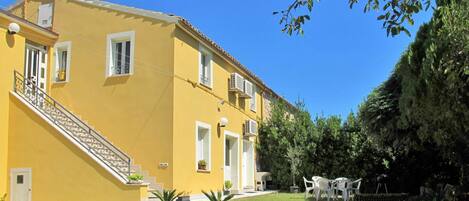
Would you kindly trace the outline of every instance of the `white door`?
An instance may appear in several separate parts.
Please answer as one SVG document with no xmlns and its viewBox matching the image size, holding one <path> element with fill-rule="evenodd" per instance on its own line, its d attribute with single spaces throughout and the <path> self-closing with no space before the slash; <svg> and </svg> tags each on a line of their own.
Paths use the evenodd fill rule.
<svg viewBox="0 0 469 201">
<path fill-rule="evenodd" d="M 45 91 L 46 87 L 47 77 L 47 53 L 45 49 L 46 48 L 42 48 L 27 44 L 26 46 L 25 65 L 25 73 L 24 71 L 25 78 L 29 80 L 34 84 L 44 91 Z"/>
<path fill-rule="evenodd" d="M 31 201 L 31 170 L 29 169 L 12 169 L 11 172 L 11 201 Z"/>
<path fill-rule="evenodd" d="M 231 146 L 232 144 L 228 138 L 226 138 L 225 141 L 225 158 L 224 173 L 225 181 L 231 181 L 231 168 L 232 160 L 231 153 L 232 155 Z"/>
<path fill-rule="evenodd" d="M 254 163 L 253 158 L 254 160 L 253 153 L 253 143 L 248 141 L 243 141 L 243 152 L 242 175 L 243 187 L 246 188 L 251 188 L 255 187 L 253 185 Z"/>
</svg>

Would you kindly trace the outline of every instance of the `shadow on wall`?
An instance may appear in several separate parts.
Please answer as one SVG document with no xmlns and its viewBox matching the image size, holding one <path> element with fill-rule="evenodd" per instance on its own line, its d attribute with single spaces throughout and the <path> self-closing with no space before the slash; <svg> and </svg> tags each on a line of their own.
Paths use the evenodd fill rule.
<svg viewBox="0 0 469 201">
<path fill-rule="evenodd" d="M 16 109 L 11 108 L 12 113 L 10 114 L 15 116 L 22 115 L 17 112 L 23 113 L 23 115 L 26 115 L 28 120 L 32 121 L 30 124 L 36 125 L 30 127 L 40 126 L 44 132 L 34 132 L 37 134 L 45 134 L 42 139 L 48 139 L 50 144 L 54 145 L 53 141 L 58 142 L 64 146 L 62 147 L 56 147 L 52 149 L 58 150 L 62 150 L 61 153 L 66 150 L 71 154 L 75 155 L 77 159 L 86 163 L 84 166 L 89 172 L 91 167 L 93 173 L 97 173 L 92 176 L 100 176 L 104 178 L 118 188 L 123 191 L 135 190 L 135 187 L 125 185 L 103 168 L 95 161 L 87 155 L 81 150 L 66 138 L 59 132 L 53 127 L 31 110 L 14 96 L 10 94 L 10 102 L 14 103 L 11 107 L 16 107 Z M 31 141 L 24 138 L 28 137 L 20 133 L 16 133 L 15 136 L 16 140 L 20 140 Z M 79 172 L 81 169 L 65 168 L 71 174 L 76 171 Z M 33 148 L 36 146 L 29 146 L 28 149 L 36 149 L 40 150 L 43 148 Z M 56 154 L 52 154 L 48 157 L 55 157 L 60 156 Z M 43 172 L 42 176 L 43 175 L 52 174 L 51 172 Z M 39 164 L 42 162 L 36 161 L 28 161 L 33 163 L 37 163 Z M 39 144 L 35 143 L 30 143 L 39 146 L 44 146 Z M 72 182 L 64 180 L 65 183 Z M 70 160 L 75 163 L 77 160 Z M 61 154 L 62 156 L 66 156 L 65 154 Z M 54 178 L 50 178 L 48 179 L 54 180 Z M 55 159 L 60 160 L 60 157 Z M 51 135 L 48 138 L 47 135 Z M 17 114 L 13 114 L 16 112 Z"/>
<path fill-rule="evenodd" d="M 5 41 L 6 41 L 9 48 L 13 48 L 15 45 L 15 39 L 14 35 L 6 33 L 5 34 Z"/>
</svg>

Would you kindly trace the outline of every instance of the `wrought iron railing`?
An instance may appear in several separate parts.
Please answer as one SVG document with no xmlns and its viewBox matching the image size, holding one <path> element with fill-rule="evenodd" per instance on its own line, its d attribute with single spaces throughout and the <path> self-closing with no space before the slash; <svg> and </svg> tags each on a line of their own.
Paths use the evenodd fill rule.
<svg viewBox="0 0 469 201">
<path fill-rule="evenodd" d="M 63 106 L 35 85 L 32 81 L 25 79 L 26 78 L 15 70 L 14 75 L 13 91 L 56 125 L 81 146 L 86 149 L 99 160 L 107 166 L 120 177 L 125 181 L 129 181 L 128 177 L 131 173 L 131 158 L 128 156 L 113 145 L 100 134 L 93 129 L 76 116 L 70 112 Z"/>
</svg>

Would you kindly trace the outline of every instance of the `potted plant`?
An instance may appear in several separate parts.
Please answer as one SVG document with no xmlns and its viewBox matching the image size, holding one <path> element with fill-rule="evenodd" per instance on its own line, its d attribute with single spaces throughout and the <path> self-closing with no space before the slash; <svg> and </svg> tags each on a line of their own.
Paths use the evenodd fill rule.
<svg viewBox="0 0 469 201">
<path fill-rule="evenodd" d="M 205 160 L 199 160 L 198 163 L 198 169 L 201 170 L 207 170 L 207 164 Z"/>
<path fill-rule="evenodd" d="M 230 193 L 230 191 L 233 185 L 231 181 L 230 180 L 226 180 L 228 181 L 225 181 L 224 186 L 224 195 L 229 195 Z"/>
<path fill-rule="evenodd" d="M 65 69 L 59 69 L 58 74 L 58 81 L 65 81 L 66 77 L 66 73 Z"/>
<path fill-rule="evenodd" d="M 139 184 L 143 183 L 143 176 L 139 174 L 132 174 L 127 177 L 129 181 L 130 184 Z"/>
<path fill-rule="evenodd" d="M 190 193 L 192 192 L 185 192 L 185 191 L 181 193 L 177 200 L 178 201 L 190 201 Z"/>
<path fill-rule="evenodd" d="M 299 173 L 299 171 L 298 169 L 301 163 L 301 157 L 303 153 L 303 150 L 299 147 L 297 145 L 295 139 L 294 141 L 294 145 L 292 146 L 290 145 L 287 149 L 286 157 L 290 163 L 290 167 L 292 179 L 292 186 L 290 186 L 290 192 L 293 193 L 298 193 L 299 191 L 299 186 L 296 185 L 296 177 Z"/>
</svg>

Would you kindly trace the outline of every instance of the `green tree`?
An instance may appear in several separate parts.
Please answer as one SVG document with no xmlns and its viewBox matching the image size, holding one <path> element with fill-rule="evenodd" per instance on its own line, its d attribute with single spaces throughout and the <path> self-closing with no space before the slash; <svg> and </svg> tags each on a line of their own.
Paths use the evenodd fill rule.
<svg viewBox="0 0 469 201">
<path fill-rule="evenodd" d="M 469 1 L 439 1 L 439 6 L 429 24 L 423 25 L 420 29 L 415 40 L 401 58 L 389 79 L 371 93 L 360 109 L 360 113 L 366 130 L 388 150 L 393 155 L 395 167 L 401 167 L 406 164 L 406 171 L 421 175 L 422 180 L 413 185 L 421 185 L 439 182 L 444 182 L 468 186 L 467 178 L 469 159 L 466 157 L 469 153 L 469 97 Z M 422 164 L 427 164 L 433 168 L 421 169 Z M 405 184 L 413 181 L 401 181 Z"/>
<path fill-rule="evenodd" d="M 364 12 L 376 11 L 380 11 L 381 13 L 377 20 L 383 21 L 383 28 L 387 29 L 387 34 L 394 36 L 402 32 L 411 35 L 405 25 L 407 24 L 412 25 L 414 24 L 414 15 L 423 10 L 427 10 L 431 4 L 431 0 L 366 0 L 363 9 Z M 281 14 L 280 24 L 284 26 L 283 27 L 282 31 L 290 35 L 293 33 L 303 34 L 303 26 L 306 21 L 310 20 L 310 16 L 309 14 L 312 10 L 316 0 L 293 0 L 293 2 L 284 10 L 274 12 L 274 14 Z M 347 0 L 351 9 L 356 4 L 357 4 L 359 0 Z"/>
</svg>

